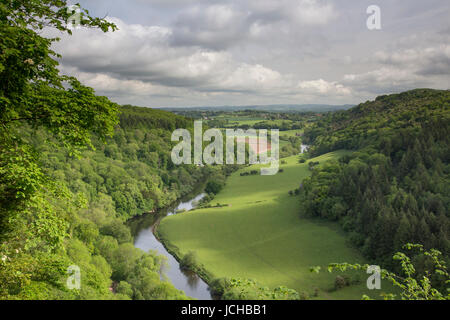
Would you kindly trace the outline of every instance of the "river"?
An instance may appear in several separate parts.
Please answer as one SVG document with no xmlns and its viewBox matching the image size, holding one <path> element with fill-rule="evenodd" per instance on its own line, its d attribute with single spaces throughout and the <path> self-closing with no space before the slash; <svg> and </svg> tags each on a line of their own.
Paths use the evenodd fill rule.
<svg viewBox="0 0 450 320">
<path fill-rule="evenodd" d="M 192 272 L 181 270 L 178 262 L 165 248 L 158 240 L 153 233 L 153 227 L 162 219 L 167 216 L 175 214 L 181 210 L 190 210 L 194 208 L 195 202 L 200 200 L 206 195 L 199 191 L 183 198 L 177 203 L 169 208 L 164 209 L 154 214 L 147 214 L 133 219 L 128 223 L 134 237 L 134 246 L 145 251 L 154 250 L 167 258 L 167 266 L 164 267 L 163 272 L 167 276 L 169 281 L 178 289 L 184 291 L 187 296 L 201 300 L 211 300 L 212 296 L 208 286 L 199 276 Z"/>
<path fill-rule="evenodd" d="M 185 292 L 187 296 L 201 300 L 209 300 L 213 299 L 208 286 L 199 276 L 192 272 L 181 270 L 178 262 L 165 248 L 154 235 L 153 230 L 154 226 L 162 219 L 167 216 L 173 215 L 182 210 L 188 211 L 194 208 L 195 202 L 200 200 L 206 195 L 199 188 L 170 207 L 161 210 L 156 213 L 148 214 L 133 219 L 128 223 L 134 237 L 134 246 L 145 251 L 154 250 L 167 258 L 167 266 L 164 267 L 163 271 L 170 281 L 176 288 Z M 301 144 L 301 153 L 307 152 L 309 146 Z"/>
</svg>

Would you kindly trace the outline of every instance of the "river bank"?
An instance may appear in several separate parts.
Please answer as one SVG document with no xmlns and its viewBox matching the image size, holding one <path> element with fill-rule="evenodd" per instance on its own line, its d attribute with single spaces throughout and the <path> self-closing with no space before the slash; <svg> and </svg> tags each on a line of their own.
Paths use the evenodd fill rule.
<svg viewBox="0 0 450 320">
<path fill-rule="evenodd" d="M 157 226 L 163 218 L 175 214 L 180 211 L 188 211 L 194 208 L 196 203 L 202 199 L 205 195 L 203 192 L 204 185 L 201 185 L 190 194 L 186 196 L 167 208 L 162 209 L 154 213 L 150 213 L 133 219 L 128 222 L 130 228 L 134 237 L 134 245 L 138 248 L 147 251 L 151 250 L 155 251 L 160 255 L 165 256 L 167 261 L 166 265 L 162 270 L 164 277 L 168 280 L 178 289 L 183 291 L 188 296 L 196 299 L 205 300 L 209 300 L 213 299 L 207 283 L 199 276 L 194 272 L 181 269 L 179 263 L 179 258 L 171 248 L 165 246 L 160 240 L 157 235 Z"/>
</svg>

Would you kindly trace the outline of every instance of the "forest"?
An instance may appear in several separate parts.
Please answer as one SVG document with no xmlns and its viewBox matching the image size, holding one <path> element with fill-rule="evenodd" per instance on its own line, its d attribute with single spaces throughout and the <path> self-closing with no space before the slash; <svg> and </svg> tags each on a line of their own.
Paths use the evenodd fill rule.
<svg viewBox="0 0 450 320">
<path fill-rule="evenodd" d="M 2 286 L 0 291 L 3 298 L 12 299 L 164 299 L 183 298 L 184 294 L 175 289 L 170 283 L 160 280 L 160 271 L 165 259 L 155 253 L 145 253 L 134 247 L 129 228 L 124 224 L 128 219 L 146 213 L 151 213 L 170 204 L 190 191 L 203 180 L 212 179 L 217 185 L 226 178 L 222 168 L 187 166 L 173 166 L 169 156 L 172 145 L 169 128 L 182 121 L 193 124 L 183 118 L 168 113 L 142 108 L 140 117 L 134 112 L 128 113 L 129 107 L 120 107 L 119 125 L 114 129 L 114 136 L 104 143 L 96 136 L 92 136 L 92 148 L 80 151 L 79 157 L 72 155 L 43 129 L 34 129 L 25 123 L 19 128 L 23 142 L 30 146 L 38 156 L 37 162 L 45 180 L 55 188 L 54 193 L 62 193 L 49 198 L 48 193 L 41 195 L 53 211 L 54 216 L 40 216 L 33 204 L 29 204 L 30 216 L 26 217 L 22 214 L 7 222 L 8 228 L 2 228 L 2 254 L 4 267 L 0 271 Z M 81 289 L 77 294 L 68 290 L 61 280 L 67 278 L 66 271 L 68 265 L 77 265 L 88 272 L 83 278 Z M 22 224 L 25 229 L 30 223 L 43 230 L 41 235 L 31 234 L 32 230 L 27 230 L 23 235 L 18 227 Z M 48 248 L 43 244 L 25 249 L 30 241 L 46 242 L 54 240 L 54 247 Z M 53 234 L 48 232 L 58 232 L 59 239 L 40 239 L 47 233 L 46 237 Z M 157 125 L 149 124 L 148 119 L 156 121 Z M 19 272 L 21 277 L 12 277 Z M 169 127 L 158 126 L 163 123 Z"/>
<path fill-rule="evenodd" d="M 0 299 L 186 299 L 185 295 L 160 277 L 160 271 L 165 260 L 154 252 L 146 253 L 134 247 L 129 229 L 125 224 L 126 220 L 136 215 L 155 211 L 169 204 L 192 189 L 201 180 L 214 176 L 217 181 L 225 179 L 221 168 L 174 167 L 169 159 L 171 146 L 170 136 L 173 129 L 179 126 L 189 127 L 191 120 L 167 112 L 119 105 L 95 94 L 94 90 L 81 84 L 77 79 L 60 74 L 57 59 L 59 55 L 50 48 L 58 39 L 47 39 L 40 34 L 44 25 L 68 33 L 72 32 L 64 23 L 69 15 L 64 2 L 48 0 L 0 3 L 0 253 Z M 115 25 L 102 19 L 92 17 L 84 9 L 81 22 L 86 27 L 97 28 L 105 32 L 116 30 Z M 69 290 L 66 284 L 67 268 L 73 264 L 84 270 L 80 290 Z"/>
<path fill-rule="evenodd" d="M 356 151 L 336 161 L 314 167 L 312 176 L 303 180 L 299 191 L 301 214 L 339 222 L 342 227 L 349 235 L 351 242 L 358 247 L 367 258 L 388 268 L 396 268 L 391 257 L 407 243 L 422 243 L 426 249 L 435 248 L 441 251 L 448 262 L 450 255 L 450 195 L 449 136 L 450 128 L 450 91 L 419 89 L 398 94 L 378 97 L 375 101 L 364 103 L 348 111 L 331 114 L 305 130 L 304 139 L 312 145 L 310 153 L 317 155 L 334 150 L 345 149 Z M 427 264 L 426 258 L 422 255 L 417 257 L 419 272 L 423 272 Z M 435 281 L 444 287 L 438 276 Z"/>
</svg>

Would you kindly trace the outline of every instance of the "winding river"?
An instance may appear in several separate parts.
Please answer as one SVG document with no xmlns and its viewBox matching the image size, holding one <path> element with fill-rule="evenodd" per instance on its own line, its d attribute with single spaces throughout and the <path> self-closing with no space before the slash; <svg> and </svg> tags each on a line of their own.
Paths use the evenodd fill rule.
<svg viewBox="0 0 450 320">
<path fill-rule="evenodd" d="M 167 216 L 176 214 L 181 211 L 188 211 L 194 208 L 196 202 L 202 199 L 205 195 L 201 188 L 188 195 L 170 207 L 161 210 L 156 213 L 147 214 L 133 219 L 128 223 L 134 237 L 134 246 L 145 251 L 154 250 L 167 258 L 167 266 L 164 267 L 164 273 L 176 288 L 185 292 L 187 296 L 201 300 L 209 300 L 213 299 L 208 286 L 199 276 L 192 272 L 181 270 L 178 262 L 164 247 L 155 236 L 153 232 L 154 226 L 158 224 L 160 220 Z M 309 146 L 301 145 L 301 153 L 306 152 Z"/>
<path fill-rule="evenodd" d="M 192 272 L 181 270 L 178 262 L 165 248 L 158 240 L 153 233 L 154 226 L 162 219 L 167 216 L 175 214 L 183 210 L 187 211 L 193 209 L 196 203 L 206 195 L 199 190 L 183 198 L 177 204 L 153 214 L 148 214 L 133 219 L 128 223 L 134 237 L 134 246 L 145 251 L 156 250 L 161 255 L 167 257 L 167 265 L 163 268 L 164 273 L 172 284 L 178 289 L 184 291 L 187 296 L 201 300 L 209 300 L 213 299 L 208 286 L 199 276 Z"/>
</svg>

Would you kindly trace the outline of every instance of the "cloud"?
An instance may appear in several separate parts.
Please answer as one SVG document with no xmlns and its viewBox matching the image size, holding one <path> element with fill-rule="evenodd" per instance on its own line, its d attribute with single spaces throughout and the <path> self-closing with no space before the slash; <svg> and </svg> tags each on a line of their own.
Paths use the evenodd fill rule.
<svg viewBox="0 0 450 320">
<path fill-rule="evenodd" d="M 250 20 L 265 21 L 269 23 L 277 22 L 283 20 L 290 22 L 294 22 L 295 25 L 323 25 L 328 23 L 336 17 L 336 11 L 331 1 L 313 0 L 298 0 L 294 1 L 290 0 L 251 0 L 240 2 L 247 4 L 248 11 L 252 12 Z"/>
<path fill-rule="evenodd" d="M 246 42 L 263 38 L 272 37 L 274 33 L 280 35 L 280 29 L 287 36 L 297 36 L 304 27 L 316 27 L 325 25 L 336 17 L 336 13 L 332 4 L 328 2 L 315 0 L 256 0 L 249 1 L 229 1 L 225 3 L 220 3 L 197 5 L 190 8 L 178 16 L 173 26 L 174 30 L 172 38 L 172 44 L 182 46 L 199 46 L 212 49 L 225 49 Z"/>
<path fill-rule="evenodd" d="M 97 30 L 86 29 L 76 30 L 70 38 L 66 37 L 56 45 L 56 50 L 63 54 L 62 71 L 80 77 L 85 83 L 110 96 L 127 95 L 180 97 L 184 95 L 214 95 L 224 93 L 249 93 L 264 96 L 282 94 L 295 94 L 298 88 L 290 75 L 285 75 L 259 64 L 251 64 L 235 60 L 231 54 L 225 51 L 214 51 L 200 48 L 172 47 L 170 40 L 173 31 L 164 27 L 129 25 L 116 18 L 108 18 L 118 26 L 119 30 L 113 33 L 105 34 Z"/>
<path fill-rule="evenodd" d="M 206 7 L 196 6 L 181 14 L 177 19 L 174 26 L 175 31 L 171 40 L 172 44 L 180 46 L 199 46 L 212 49 L 223 49 L 235 44 L 240 41 L 244 40 L 247 32 L 246 19 L 248 18 L 248 14 L 238 10 L 231 5 L 212 5 Z"/>
<path fill-rule="evenodd" d="M 450 44 L 439 44 L 433 47 L 417 48 L 412 48 L 394 52 L 392 53 L 388 53 L 384 51 L 380 51 L 375 54 L 376 58 L 381 64 L 391 65 L 403 68 L 412 69 L 415 74 L 427 76 L 432 75 L 450 75 Z"/>
<path fill-rule="evenodd" d="M 352 4 L 328 0 L 133 0 L 125 2 L 117 0 L 82 1 L 88 9 L 97 10 L 94 14 L 102 16 L 108 11 L 121 18 L 108 18 L 119 26 L 119 31 L 112 33 L 83 29 L 75 31 L 72 37 L 64 35 L 54 49 L 63 55 L 61 62 L 63 71 L 76 76 L 99 92 L 119 102 L 158 106 L 293 103 L 357 103 L 377 95 L 420 87 L 448 88 L 450 76 L 450 26 L 445 15 L 447 4 L 444 0 L 433 0 L 425 5 L 417 0 L 408 1 L 408 8 L 393 1 L 381 0 L 383 29 L 375 32 L 368 31 L 365 24 L 367 17 L 365 3 Z M 45 31 L 50 36 L 62 36 L 56 31 Z M 424 7 L 432 7 L 424 13 Z"/>
<path fill-rule="evenodd" d="M 344 76 L 342 83 L 347 86 L 351 87 L 358 91 L 368 92 L 376 95 L 403 91 L 419 87 L 427 86 L 427 81 L 411 72 L 410 70 L 392 67 L 383 67 L 378 69 L 358 74 L 348 74 Z"/>
<path fill-rule="evenodd" d="M 377 51 L 366 62 L 375 64 L 379 67 L 374 70 L 353 74 L 346 74 L 341 82 L 358 90 L 378 94 L 403 91 L 419 87 L 429 87 L 447 89 L 450 84 L 450 47 L 448 40 L 450 40 L 449 32 L 444 30 L 443 32 L 438 32 L 430 36 L 428 33 L 416 33 L 397 39 L 392 43 L 391 48 Z"/>
<path fill-rule="evenodd" d="M 342 95 L 347 96 L 351 94 L 351 89 L 346 87 L 343 85 L 336 82 L 329 82 L 322 79 L 307 81 L 301 81 L 298 85 L 302 92 L 310 94 L 325 95 L 329 94 L 336 95 Z"/>
</svg>

